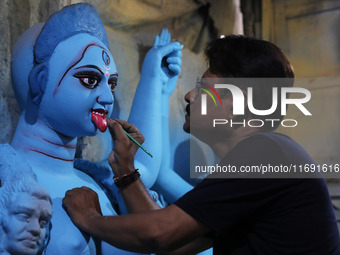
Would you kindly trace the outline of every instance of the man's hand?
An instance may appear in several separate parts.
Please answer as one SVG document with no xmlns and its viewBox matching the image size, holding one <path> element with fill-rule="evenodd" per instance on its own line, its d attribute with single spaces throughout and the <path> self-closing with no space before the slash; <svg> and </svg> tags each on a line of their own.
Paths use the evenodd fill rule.
<svg viewBox="0 0 340 255">
<path fill-rule="evenodd" d="M 134 157 L 139 147 L 125 134 L 124 130 L 130 134 L 133 138 L 141 144 L 144 142 L 144 137 L 134 125 L 122 120 L 114 119 L 116 120 L 108 120 L 108 127 L 114 142 L 114 150 L 110 154 L 108 158 L 108 162 L 113 170 L 115 176 L 121 176 L 124 174 L 129 174 L 135 170 L 134 163 Z"/>
<path fill-rule="evenodd" d="M 88 228 L 88 223 L 94 218 L 102 215 L 97 193 L 91 189 L 87 187 L 80 187 L 82 188 L 77 188 L 70 190 L 66 192 L 62 202 L 63 202 L 63 206 L 66 211 L 73 222 L 78 228 L 86 232 Z"/>
</svg>

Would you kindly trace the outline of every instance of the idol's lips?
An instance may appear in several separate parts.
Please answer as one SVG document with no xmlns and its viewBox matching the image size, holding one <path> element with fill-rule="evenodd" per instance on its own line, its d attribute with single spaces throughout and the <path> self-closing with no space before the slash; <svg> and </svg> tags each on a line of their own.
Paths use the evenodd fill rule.
<svg viewBox="0 0 340 255">
<path fill-rule="evenodd" d="M 101 132 L 102 132 L 106 131 L 107 127 L 107 123 L 106 116 L 108 113 L 108 111 L 103 109 L 91 109 L 91 118 L 92 122 L 96 125 Z"/>
<path fill-rule="evenodd" d="M 17 240 L 22 241 L 28 240 L 39 243 L 40 239 L 38 236 L 28 235 L 26 235 L 22 237 Z"/>
<path fill-rule="evenodd" d="M 24 243 L 25 246 L 32 249 L 36 249 L 39 245 L 40 247 L 40 240 L 37 238 L 31 237 L 33 238 L 27 238 L 20 240 L 20 241 Z"/>
</svg>

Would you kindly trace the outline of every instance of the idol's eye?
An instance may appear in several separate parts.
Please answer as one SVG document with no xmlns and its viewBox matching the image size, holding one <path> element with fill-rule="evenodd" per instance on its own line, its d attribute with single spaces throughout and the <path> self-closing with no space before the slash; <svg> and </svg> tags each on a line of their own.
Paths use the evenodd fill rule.
<svg viewBox="0 0 340 255">
<path fill-rule="evenodd" d="M 28 214 L 24 213 L 17 213 L 16 216 L 19 221 L 25 222 L 29 222 L 30 216 Z"/>
<path fill-rule="evenodd" d="M 112 92 L 114 92 L 115 89 L 117 85 L 118 80 L 117 82 L 117 77 L 113 77 L 115 78 L 110 78 L 108 82 L 108 84 Z"/>
<path fill-rule="evenodd" d="M 41 220 L 40 219 L 39 224 L 41 228 L 45 228 L 47 226 L 48 222 L 47 220 Z"/>
<path fill-rule="evenodd" d="M 94 87 L 98 86 L 98 82 L 97 78 L 93 77 L 83 77 L 85 78 L 80 78 L 80 80 L 83 86 L 84 84 L 84 86 L 89 88 L 91 89 L 96 88 Z"/>
<path fill-rule="evenodd" d="M 73 76 L 79 79 L 80 83 L 84 86 L 89 89 L 93 89 L 97 87 L 99 84 L 101 77 L 100 79 L 100 75 L 95 72 L 79 72 L 81 73 L 77 73 Z"/>
</svg>

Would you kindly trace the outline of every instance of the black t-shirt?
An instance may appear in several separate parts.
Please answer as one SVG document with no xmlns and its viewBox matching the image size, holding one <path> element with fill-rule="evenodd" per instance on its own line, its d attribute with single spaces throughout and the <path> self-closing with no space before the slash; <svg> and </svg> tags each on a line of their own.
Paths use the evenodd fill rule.
<svg viewBox="0 0 340 255">
<path fill-rule="evenodd" d="M 191 191 L 174 203 L 194 218 L 212 230 L 211 234 L 214 240 L 214 254 L 225 255 L 295 255 L 340 255 L 340 239 L 332 206 L 325 181 L 321 178 L 296 179 L 292 178 L 256 179 L 245 178 L 233 179 L 228 178 L 211 179 L 206 178 Z M 254 135 L 242 141 L 221 160 L 220 165 L 254 165 L 267 164 L 276 165 L 293 163 L 294 164 L 313 164 L 312 160 L 306 152 L 298 144 L 288 137 L 280 134 L 268 132 Z"/>
</svg>

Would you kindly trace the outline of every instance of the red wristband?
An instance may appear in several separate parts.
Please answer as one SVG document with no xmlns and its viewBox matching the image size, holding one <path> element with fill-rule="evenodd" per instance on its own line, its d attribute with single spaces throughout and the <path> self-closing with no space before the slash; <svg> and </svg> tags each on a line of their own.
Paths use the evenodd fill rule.
<svg viewBox="0 0 340 255">
<path fill-rule="evenodd" d="M 113 178 L 116 186 L 119 188 L 123 188 L 127 186 L 136 181 L 140 176 L 140 172 L 139 174 L 138 169 L 135 169 L 135 171 L 129 174 L 125 174 L 119 177 L 115 177 Z"/>
</svg>

